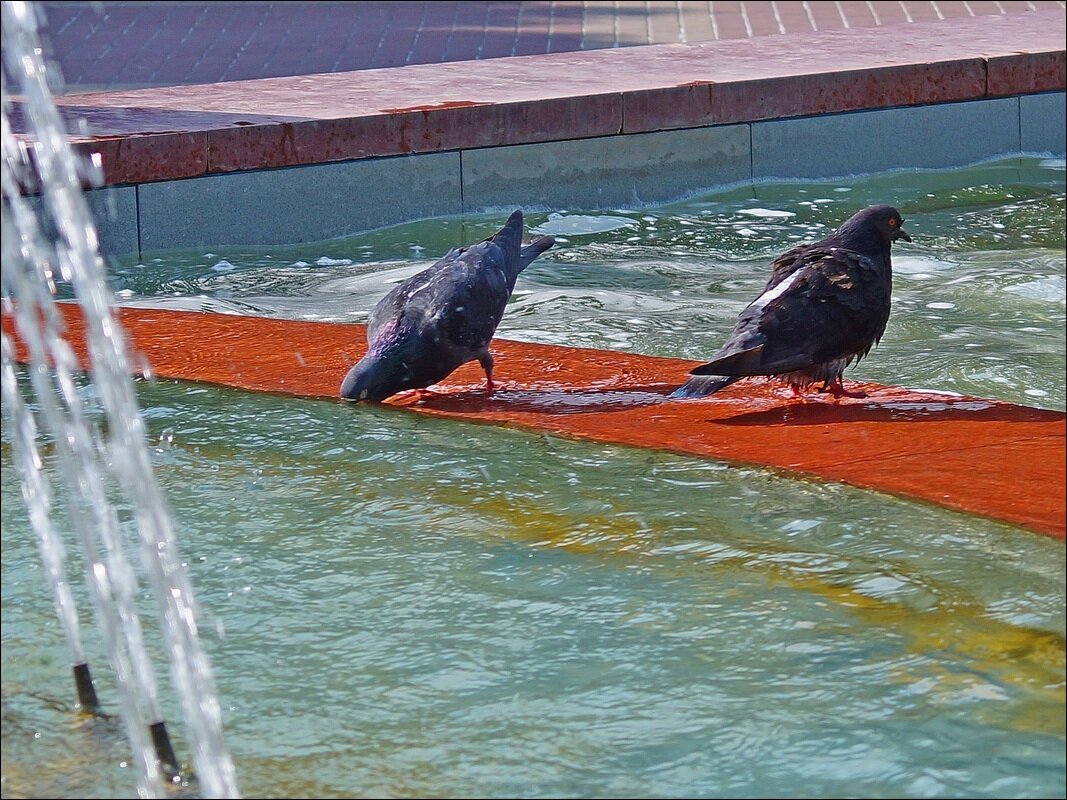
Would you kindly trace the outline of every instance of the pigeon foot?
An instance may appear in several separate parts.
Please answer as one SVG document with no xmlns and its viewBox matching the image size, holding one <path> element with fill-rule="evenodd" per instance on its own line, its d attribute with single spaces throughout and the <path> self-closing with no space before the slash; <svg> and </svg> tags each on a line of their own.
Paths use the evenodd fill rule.
<svg viewBox="0 0 1067 800">
<path fill-rule="evenodd" d="M 827 381 L 818 391 L 821 393 L 831 393 L 833 397 L 838 399 L 842 397 L 859 398 L 865 398 L 868 396 L 865 392 L 859 391 L 853 392 L 846 390 L 841 379 L 838 378 L 832 381 Z"/>
<path fill-rule="evenodd" d="M 419 388 L 417 389 L 411 389 L 403 390 L 394 395 L 392 399 L 394 399 L 402 403 L 414 403 L 441 395 L 445 393 L 435 391 L 425 388 Z"/>
</svg>

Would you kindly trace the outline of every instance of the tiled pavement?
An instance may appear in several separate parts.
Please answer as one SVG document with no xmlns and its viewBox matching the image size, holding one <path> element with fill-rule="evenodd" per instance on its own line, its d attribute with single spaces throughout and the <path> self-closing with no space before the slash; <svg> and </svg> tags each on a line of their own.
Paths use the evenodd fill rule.
<svg viewBox="0 0 1067 800">
<path fill-rule="evenodd" d="M 43 40 L 50 55 L 60 66 L 68 92 L 127 89 L 264 78 L 641 45 L 733 39 L 768 35 L 895 25 L 1065 8 L 1063 0 L 1000 1 L 804 2 L 795 1 L 697 2 L 600 2 L 573 0 L 538 2 L 437 2 L 38 2 L 46 17 Z"/>
</svg>

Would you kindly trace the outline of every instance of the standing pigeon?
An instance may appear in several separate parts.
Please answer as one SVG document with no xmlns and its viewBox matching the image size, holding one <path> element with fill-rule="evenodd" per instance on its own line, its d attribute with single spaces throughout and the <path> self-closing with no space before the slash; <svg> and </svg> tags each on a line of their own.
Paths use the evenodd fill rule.
<svg viewBox="0 0 1067 800">
<path fill-rule="evenodd" d="M 829 236 L 817 242 L 793 248 L 772 262 L 772 276 L 760 295 L 742 311 L 726 343 L 708 362 L 690 371 L 693 376 L 670 396 L 677 398 L 705 397 L 748 375 L 776 376 L 797 394 L 817 382 L 836 397 L 864 395 L 845 391 L 841 374 L 849 364 L 862 358 L 883 335 L 891 309 L 891 244 L 898 239 L 912 240 L 902 227 L 904 221 L 895 207 L 875 204 L 855 214 Z"/>
<path fill-rule="evenodd" d="M 454 249 L 437 262 L 391 290 L 375 307 L 368 322 L 368 353 L 348 371 L 340 387 L 340 396 L 345 399 L 380 401 L 403 390 L 420 389 L 440 381 L 464 363 L 477 359 L 486 373 L 486 393 L 491 394 L 493 360 L 488 347 L 503 314 L 519 273 L 555 242 L 551 236 L 539 236 L 522 246 L 523 214 L 516 209 L 501 230 L 478 244 Z"/>
</svg>

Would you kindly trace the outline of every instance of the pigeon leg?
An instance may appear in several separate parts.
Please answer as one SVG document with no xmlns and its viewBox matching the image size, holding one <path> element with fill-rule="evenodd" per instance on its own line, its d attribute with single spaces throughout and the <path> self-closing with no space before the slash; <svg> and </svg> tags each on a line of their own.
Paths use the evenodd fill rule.
<svg viewBox="0 0 1067 800">
<path fill-rule="evenodd" d="M 857 398 L 866 398 L 867 394 L 863 392 L 851 392 L 845 389 L 841 377 L 839 376 L 830 381 L 826 381 L 823 387 L 818 391 L 831 393 L 836 398 L 846 397 Z"/>
<path fill-rule="evenodd" d="M 487 349 L 477 357 L 479 362 L 485 372 L 486 376 L 485 392 L 486 396 L 491 396 L 495 387 L 492 378 L 492 373 L 494 362 L 492 356 Z"/>
</svg>

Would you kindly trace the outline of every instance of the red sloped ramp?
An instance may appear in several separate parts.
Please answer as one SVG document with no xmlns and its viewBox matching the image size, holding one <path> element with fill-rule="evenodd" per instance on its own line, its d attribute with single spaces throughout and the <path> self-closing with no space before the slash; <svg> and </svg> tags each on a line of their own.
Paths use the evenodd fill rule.
<svg viewBox="0 0 1067 800">
<path fill-rule="evenodd" d="M 1019 525 L 1061 539 L 1065 536 L 1065 414 L 989 400 L 866 384 L 867 398 L 793 400 L 776 382 L 744 380 L 705 400 L 674 401 L 666 398 L 697 362 L 608 351 L 530 344 L 498 339 L 493 341 L 498 392 L 488 399 L 482 394 L 483 376 L 476 362 L 460 368 L 442 385 L 450 390 L 425 399 L 394 398 L 387 402 L 414 412 L 506 425 L 591 440 L 764 465 L 921 500 Z M 123 308 L 117 312 L 134 352 L 144 356 L 156 376 L 311 398 L 336 398 L 342 376 L 366 349 L 363 325 L 319 323 L 170 310 Z M 72 346 L 82 359 L 85 353 L 79 307 L 63 303 Z M 13 334 L 10 316 L 4 315 L 4 330 Z"/>
</svg>

